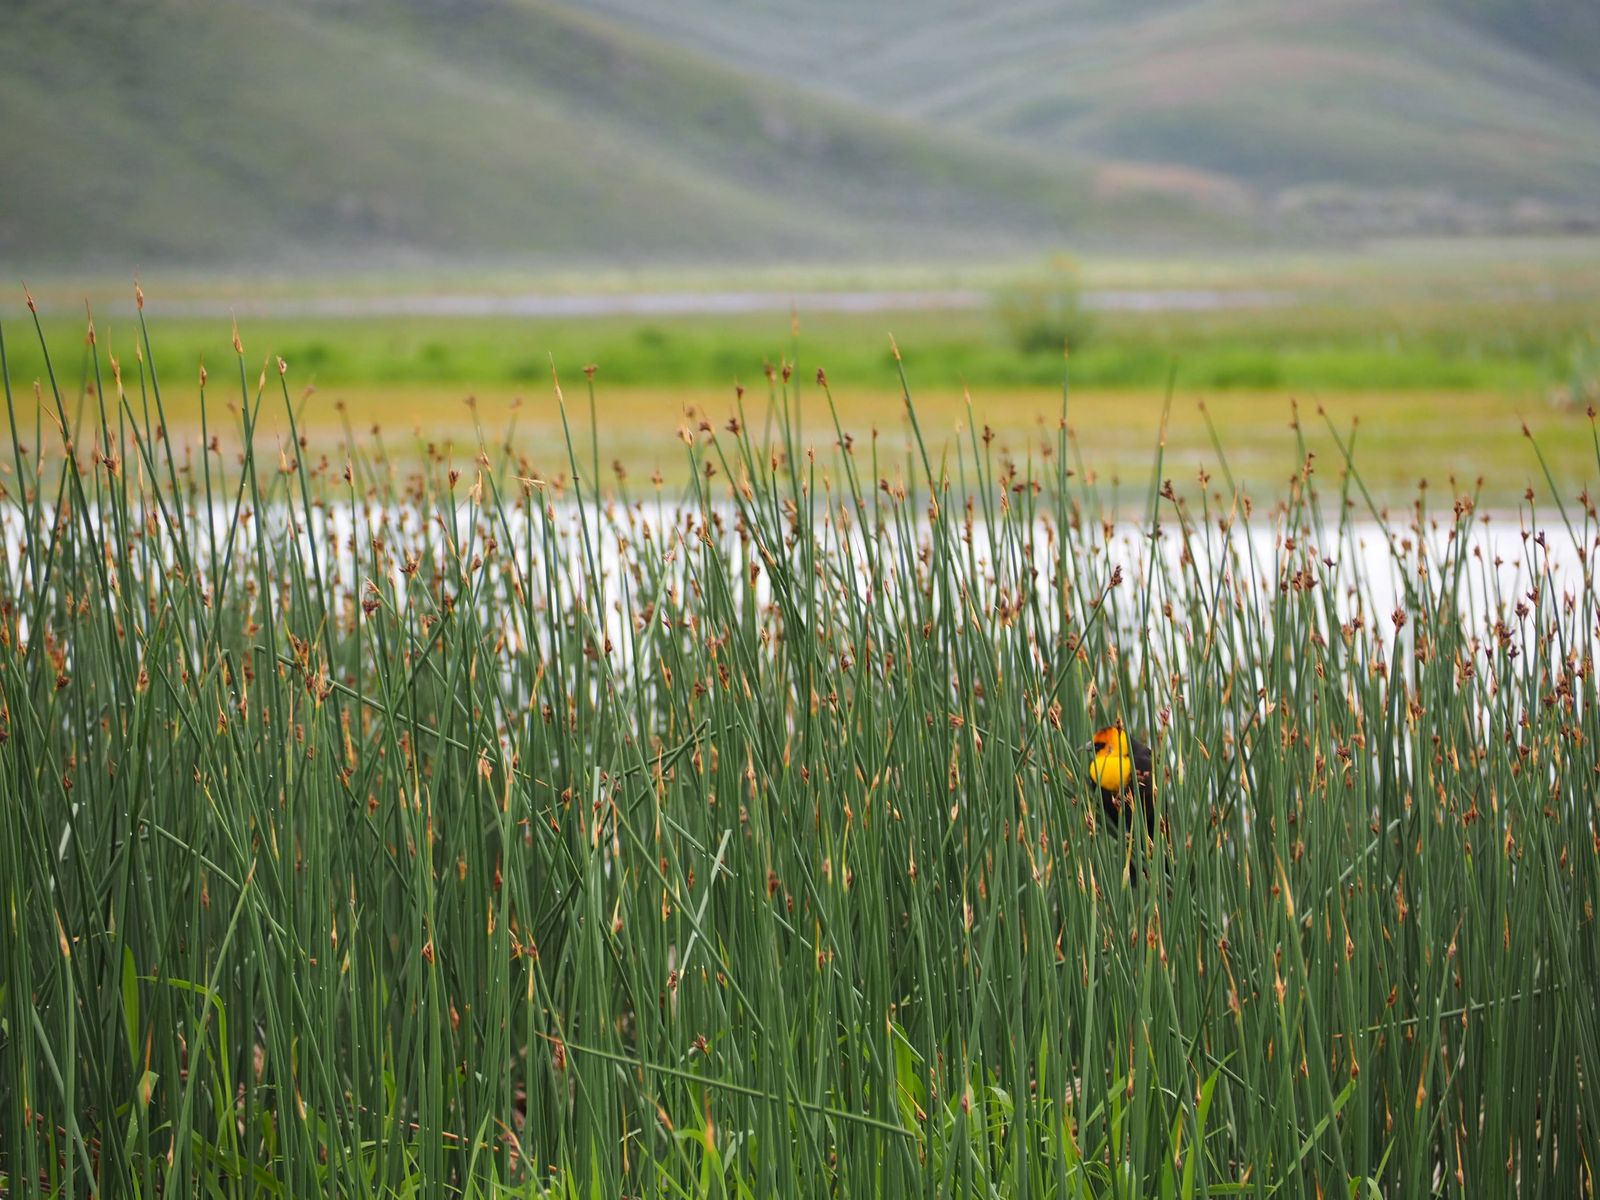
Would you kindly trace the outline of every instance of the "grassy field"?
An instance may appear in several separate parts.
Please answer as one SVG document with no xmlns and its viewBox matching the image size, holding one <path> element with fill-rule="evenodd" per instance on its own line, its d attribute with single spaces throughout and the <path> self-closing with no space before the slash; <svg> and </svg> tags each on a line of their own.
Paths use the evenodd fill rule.
<svg viewBox="0 0 1600 1200">
<path fill-rule="evenodd" d="M 1292 431 L 1277 448 L 1278 492 L 1245 498 L 1219 445 L 1211 477 L 1157 489 L 1172 464 L 1151 445 L 1124 522 L 1067 435 L 1111 416 L 1059 401 L 1028 474 L 973 428 L 945 454 L 921 435 L 922 409 L 900 393 L 912 440 L 892 473 L 873 446 L 866 411 L 799 378 L 747 393 L 736 425 L 688 423 L 675 443 L 680 485 L 607 480 L 589 432 L 616 420 L 572 377 L 558 436 L 502 438 L 494 424 L 473 455 L 392 451 L 382 437 L 298 426 L 299 368 L 258 379 L 257 331 L 245 325 L 246 353 L 211 359 L 203 452 L 167 418 L 168 394 L 122 361 L 123 388 L 43 396 L 54 420 L 11 440 L 0 506 L 0 1194 L 465 1197 L 1595 1195 L 1599 868 L 1596 506 L 1543 479 L 1517 513 L 1485 527 L 1471 498 L 1437 486 L 1386 522 L 1336 425 L 1300 431 L 1329 441 L 1336 468 L 1300 475 L 1309 445 Z M 1081 746 L 1114 721 L 1154 747 L 1151 828 L 1097 792 Z M 802 403 L 836 431 L 813 455 L 796 421 Z M 36 416 L 30 393 L 6 398 L 12 423 Z M 95 339 L 89 377 L 109 380 L 108 346 Z"/>
<path fill-rule="evenodd" d="M 1528 486 L 1543 482 L 1541 464 L 1519 432 L 1523 414 L 1538 434 L 1545 462 L 1567 500 L 1595 482 L 1593 446 L 1585 416 L 1515 403 L 1497 393 L 1414 390 L 1399 392 L 1316 393 L 1298 408 L 1307 445 L 1331 480 L 1343 470 L 1338 446 L 1317 415 L 1321 409 L 1347 434 L 1356 422 L 1365 482 L 1384 504 L 1404 505 L 1424 478 L 1442 493 L 1477 489 L 1482 504 L 1499 509 L 1515 509 Z M 321 389 L 298 406 L 295 427 L 330 453 L 347 428 L 360 438 L 380 437 L 397 459 L 414 461 L 436 453 L 463 467 L 477 456 L 479 429 L 493 442 L 508 428 L 517 451 L 541 477 L 568 478 L 560 409 L 549 386 L 511 389 L 399 383 Z M 1237 482 L 1264 496 L 1277 493 L 1291 474 L 1297 408 L 1282 392 L 1246 390 L 1200 393 L 1179 387 L 1165 425 L 1165 471 L 1174 480 L 1193 481 L 1201 469 L 1215 475 L 1218 459 L 1212 428 L 1225 438 Z M 598 387 L 598 449 L 602 480 L 611 481 L 618 466 L 642 489 L 658 474 L 669 491 L 682 485 L 687 467 L 674 435 L 705 420 L 720 430 L 738 410 L 732 387 Z M 1122 390 L 1074 389 L 1070 438 L 1076 472 L 1102 485 L 1106 503 L 1118 511 L 1141 503 L 1153 449 L 1162 436 L 1165 388 Z M 993 431 L 995 452 L 1037 465 L 1057 434 L 1061 387 L 976 390 L 970 409 L 961 390 L 917 388 L 923 438 L 936 460 L 958 453 L 971 428 Z M 850 414 L 858 438 L 877 436 L 887 474 L 904 478 L 912 440 L 901 392 L 840 385 L 831 391 Z M 822 389 L 800 385 L 793 404 L 796 435 L 806 448 L 830 453 L 837 438 Z M 266 452 L 294 441 L 286 412 L 263 412 L 257 437 Z M 184 444 L 198 441 L 194 400 L 182 397 L 168 406 L 183 416 L 173 430 Z M 752 393 L 764 402 L 769 387 L 763 378 Z M 563 386 L 582 386 L 580 371 Z"/>
<path fill-rule="evenodd" d="M 573 320 L 447 317 L 250 319 L 252 352 L 282 356 L 316 386 L 434 383 L 474 389 L 506 384 L 531 389 L 548 383 L 553 365 L 567 375 L 595 363 L 604 385 L 720 387 L 760 382 L 763 362 L 788 363 L 809 377 L 820 367 L 841 381 L 878 390 L 894 387 L 895 366 L 890 337 L 915 348 L 920 375 L 937 387 L 1056 387 L 1062 378 L 1062 344 L 1047 313 L 1017 315 L 1015 328 L 997 311 L 890 313 L 803 316 L 798 340 L 786 315 L 585 318 Z M 1402 308 L 1334 308 L 1092 316 L 1086 338 L 1072 353 L 1073 379 L 1088 389 L 1163 387 L 1175 366 L 1182 384 L 1207 390 L 1483 390 L 1534 396 L 1561 379 L 1571 355 L 1591 342 L 1595 309 L 1582 299 L 1506 306 L 1410 303 Z M 230 321 L 223 317 L 161 320 L 163 338 L 156 367 L 167 379 L 190 379 L 201 361 L 222 362 L 230 351 Z M 133 327 L 124 316 L 101 313 L 96 329 L 122 361 L 133 360 Z M 26 384 L 43 374 L 37 349 L 17 348 L 12 381 Z M 47 322 L 56 344 L 82 343 L 82 312 Z M 82 357 L 72 354 L 61 365 L 78 378 Z"/>
<path fill-rule="evenodd" d="M 1278 488 L 1294 412 L 1328 411 L 1344 430 L 1359 421 L 1365 477 L 1387 499 L 1404 499 L 1422 477 L 1437 485 L 1483 477 L 1487 502 L 1514 506 L 1537 466 L 1520 444 L 1524 422 L 1538 435 L 1567 497 L 1594 479 L 1585 409 L 1600 386 L 1600 350 L 1593 298 L 1600 285 L 1594 243 L 1471 252 L 1410 247 L 1364 257 L 1248 260 L 1090 261 L 1071 276 L 1101 294 L 1202 289 L 1215 294 L 1268 293 L 1286 298 L 1269 306 L 1162 312 L 1097 312 L 1065 322 L 1048 307 L 1064 272 L 1040 266 L 961 274 L 930 268 L 889 274 L 889 288 L 962 289 L 981 298 L 973 310 L 829 313 L 541 318 L 406 316 L 244 318 L 253 382 L 263 362 L 281 357 L 292 366 L 300 425 L 319 433 L 380 427 L 395 450 L 431 443 L 471 454 L 475 423 L 495 430 L 515 418 L 538 459 L 559 458 L 553 376 L 572 388 L 594 364 L 602 464 L 681 482 L 683 462 L 665 447 L 689 410 L 721 427 L 733 412 L 735 385 L 765 396 L 765 368 L 791 367 L 801 435 L 821 447 L 835 440 L 815 374 L 824 368 L 835 394 L 866 430 L 903 456 L 907 434 L 891 337 L 904 347 L 928 442 L 941 455 L 969 424 L 993 429 L 999 448 L 1023 456 L 1051 437 L 1068 366 L 1076 400 L 1073 435 L 1088 470 L 1141 487 L 1171 382 L 1174 405 L 1167 430 L 1170 469 L 1185 478 L 1216 460 L 1207 416 L 1231 448 L 1242 483 Z M 387 297 L 599 295 L 624 286 L 681 293 L 782 288 L 816 291 L 856 287 L 866 280 L 840 268 L 769 275 L 745 272 L 603 277 L 597 281 L 516 276 L 335 279 L 243 292 L 219 291 L 215 281 L 162 278 L 152 304 L 215 306 L 218 316 L 157 317 L 153 354 L 168 421 L 182 440 L 199 436 L 198 367 L 232 358 L 229 304 L 381 303 Z M 65 298 L 92 297 L 98 347 L 133 381 L 141 367 L 124 283 L 55 279 L 38 286 L 58 377 L 74 412 L 92 397 L 84 318 Z M 12 388 L 25 399 L 47 372 L 36 341 L 13 338 L 7 350 Z M 289 436 L 283 415 L 268 411 L 260 432 L 271 439 Z M 1312 429 L 1311 444 L 1331 470 L 1332 442 Z M 1075 339 L 1069 364 L 1060 355 L 1064 337 Z"/>
</svg>

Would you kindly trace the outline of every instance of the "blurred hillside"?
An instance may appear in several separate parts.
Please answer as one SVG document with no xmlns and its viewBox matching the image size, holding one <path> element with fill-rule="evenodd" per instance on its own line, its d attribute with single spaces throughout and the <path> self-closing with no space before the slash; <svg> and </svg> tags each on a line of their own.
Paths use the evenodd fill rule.
<svg viewBox="0 0 1600 1200">
<path fill-rule="evenodd" d="M 1589 0 L 1442 0 L 1446 10 L 1463 17 L 1505 41 L 1585 75 L 1592 80 L 1600 82 L 1600 7 Z"/>
<path fill-rule="evenodd" d="M 1581 47 L 1600 45 L 1600 27 L 1587 0 L 1155 0 L 988 4 L 934 0 L 789 5 L 770 0 L 594 0 L 583 7 L 535 0 L 167 0 L 98 6 L 10 0 L 0 15 L 0 258 L 21 269 L 173 264 L 653 263 L 1034 254 L 1060 247 L 1218 245 L 1399 232 L 1541 232 L 1592 227 L 1600 202 L 1600 73 Z"/>
<path fill-rule="evenodd" d="M 729 62 L 758 62 L 776 78 L 800 79 L 882 112 L 1049 160 L 1092 163 L 1094 199 L 1158 192 L 1242 217 L 1260 232 L 1330 229 L 1336 232 L 1469 232 L 1594 220 L 1600 173 L 1600 5 L 1586 0 L 1025 0 L 989 6 L 962 0 L 886 0 L 866 6 L 831 0 L 807 7 L 804 23 L 778 0 L 681 0 L 666 10 L 646 0 L 592 0 L 617 19 Z"/>
</svg>

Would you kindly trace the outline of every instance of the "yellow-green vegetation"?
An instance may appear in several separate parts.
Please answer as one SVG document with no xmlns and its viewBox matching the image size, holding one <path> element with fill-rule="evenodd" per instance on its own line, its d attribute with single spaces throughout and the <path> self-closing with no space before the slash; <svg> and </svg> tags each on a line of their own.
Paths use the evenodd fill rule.
<svg viewBox="0 0 1600 1200">
<path fill-rule="evenodd" d="M 1219 437 L 1204 481 L 1179 479 L 1153 431 L 1127 520 L 1069 431 L 1118 423 L 1064 395 L 1026 450 L 1006 455 L 977 422 L 940 447 L 898 370 L 905 449 L 886 452 L 854 406 L 800 374 L 766 381 L 680 432 L 678 485 L 605 478 L 594 435 L 615 419 L 571 371 L 554 437 L 460 425 L 452 452 L 299 421 L 301 377 L 245 329 L 177 423 L 195 368 L 173 378 L 137 316 L 115 367 L 99 335 L 49 345 L 59 367 L 84 349 L 90 393 L 41 371 L 43 407 L 7 387 L 8 447 L 0 473 L 0 1193 L 11 1195 L 419 1196 L 1593 1196 L 1600 1118 L 1597 778 L 1600 512 L 1543 472 L 1540 444 L 1506 439 L 1541 482 L 1515 515 L 1489 520 L 1472 489 L 1430 488 L 1388 521 L 1359 470 L 1366 439 L 1305 409 L 1272 460 L 1284 486 L 1251 499 Z M 1083 749 L 1093 730 L 1119 722 L 1152 748 L 1156 821 L 1109 828 Z M 21 355 L 18 322 L 5 323 L 4 355 Z"/>
<path fill-rule="evenodd" d="M 905 449 L 893 338 L 915 349 L 925 438 L 941 454 L 968 424 L 991 428 L 1001 449 L 1020 452 L 1053 432 L 1064 365 L 1059 335 L 1070 332 L 1076 439 L 1101 481 L 1140 479 L 1170 384 L 1169 461 L 1175 478 L 1189 478 L 1213 453 L 1206 414 L 1230 446 L 1243 482 L 1278 487 L 1293 414 L 1326 410 L 1343 429 L 1358 421 L 1365 478 L 1386 499 L 1403 499 L 1423 477 L 1438 487 L 1483 477 L 1485 501 L 1514 506 L 1529 483 L 1529 462 L 1512 451 L 1525 421 L 1541 438 L 1554 475 L 1569 496 L 1591 478 L 1586 410 L 1595 397 L 1600 261 L 1592 241 L 1517 248 L 1405 247 L 1365 256 L 1191 260 L 1087 260 L 1078 271 L 1047 265 L 962 273 L 931 267 L 887 273 L 893 288 L 974 296 L 971 309 L 568 317 L 333 315 L 250 317 L 253 384 L 264 362 L 281 357 L 291 365 L 300 425 L 319 432 L 380 427 L 398 450 L 418 439 L 471 454 L 474 420 L 493 428 L 513 415 L 536 447 L 554 444 L 554 379 L 572 383 L 592 364 L 599 401 L 601 465 L 681 481 L 682 461 L 662 447 L 689 410 L 720 425 L 731 414 L 735 385 L 764 393 L 766 369 L 791 371 L 803 436 L 824 445 L 833 440 L 815 375 L 821 368 L 867 433 L 876 428 L 896 455 Z M 152 352 L 173 429 L 188 437 L 198 428 L 198 367 L 231 358 L 230 304 L 303 307 L 582 297 L 602 307 L 630 286 L 660 296 L 739 295 L 760 306 L 782 286 L 821 296 L 862 287 L 870 276 L 823 268 L 808 271 L 663 273 L 584 280 L 565 276 L 358 277 L 262 286 L 262 295 L 222 290 L 215 279 L 166 277 L 152 307 L 206 308 L 210 315 L 165 317 Z M 141 363 L 125 299 L 113 300 L 104 282 L 51 279 L 35 287 L 71 409 L 92 394 L 80 296 L 94 298 L 99 346 L 133 377 Z M 1212 309 L 1132 312 L 1090 308 L 1084 298 L 1202 295 Z M 8 355 L 12 388 L 25 399 L 46 374 L 38 346 L 13 344 Z M 1331 441 L 1308 433 L 1323 468 L 1335 468 Z M 269 411 L 262 435 L 287 437 L 285 421 Z M 1074 305 L 1068 316 L 1027 297 L 1061 297 Z M 1240 293 L 1265 298 L 1250 306 L 1228 307 Z"/>
<path fill-rule="evenodd" d="M 1054 387 L 1062 375 L 1062 346 L 1018 345 L 1001 314 L 984 311 L 951 313 L 892 312 L 803 317 L 797 342 L 787 316 L 607 317 L 572 320 L 440 317 L 251 320 L 263 345 L 296 364 L 297 374 L 318 386 L 441 383 L 471 389 L 505 384 L 530 389 L 549 382 L 552 364 L 567 374 L 594 363 L 605 385 L 723 387 L 760 380 L 763 361 L 814 376 L 817 366 L 866 388 L 892 388 L 895 374 L 889 336 L 917 345 L 926 369 L 941 387 Z M 1087 388 L 1162 388 L 1176 366 L 1180 386 L 1214 390 L 1483 390 L 1537 398 L 1595 326 L 1594 308 L 1582 302 L 1518 305 L 1515 309 L 1412 306 L 1408 311 L 1340 309 L 1095 316 L 1086 341 L 1072 352 L 1072 377 Z M 220 362 L 229 351 L 230 325 L 225 316 L 164 321 L 158 371 L 172 379 L 192 380 L 201 361 Z M 97 323 L 119 358 L 132 359 L 132 325 L 101 313 Z M 14 354 L 13 384 L 28 385 L 43 372 L 38 352 L 29 348 Z M 68 346 L 82 338 L 82 311 L 46 323 L 52 339 Z M 82 357 L 71 354 L 62 365 L 77 378 Z"/>
<path fill-rule="evenodd" d="M 1175 481 L 1191 481 L 1215 464 L 1214 430 L 1226 440 L 1237 480 L 1270 495 L 1285 485 L 1296 463 L 1285 456 L 1298 419 L 1318 469 L 1335 479 L 1342 471 L 1340 452 L 1319 413 L 1358 439 L 1365 481 L 1381 504 L 1405 505 L 1421 480 L 1443 493 L 1472 488 L 1489 508 L 1513 509 L 1542 477 L 1539 462 L 1526 453 L 1518 420 L 1525 414 L 1562 495 L 1571 497 L 1594 478 L 1593 449 L 1584 410 L 1554 410 L 1533 401 L 1521 406 L 1496 393 L 1427 390 L 1317 393 L 1298 405 L 1281 391 L 1177 389 L 1169 413 L 1164 389 L 1111 390 L 1073 388 L 1072 471 L 1097 485 L 1114 508 L 1137 505 L 1149 471 L 1149 449 L 1166 423 L 1166 472 Z M 402 461 L 437 452 L 462 468 L 477 455 L 478 429 L 499 430 L 514 422 L 520 447 L 537 471 L 552 478 L 567 476 L 560 413 L 551 380 L 521 388 L 394 384 L 319 388 L 308 397 L 296 391 L 298 431 L 317 435 L 318 444 L 349 429 L 366 438 L 380 437 Z M 706 419 L 720 430 L 737 411 L 735 388 L 598 386 L 598 450 L 602 478 L 610 480 L 619 468 L 639 484 L 658 474 L 673 487 L 683 484 L 687 467 L 673 434 Z M 935 458 L 958 453 L 971 428 L 991 434 L 996 453 L 1022 457 L 1055 441 L 1062 390 L 1031 387 L 961 390 L 947 388 L 918 389 L 923 438 Z M 830 374 L 833 397 L 846 406 L 859 437 L 877 435 L 881 451 L 902 472 L 910 443 L 900 391 L 859 387 Z M 794 383 L 794 417 L 801 445 L 828 453 L 836 441 L 825 394 L 813 380 Z M 197 391 L 176 387 L 167 411 L 181 440 L 191 441 L 197 429 Z M 256 433 L 264 453 L 293 441 L 285 412 L 264 411 Z M 769 386 L 757 369 L 752 389 L 763 396 Z M 577 371 L 560 377 L 566 387 L 583 380 Z"/>
</svg>

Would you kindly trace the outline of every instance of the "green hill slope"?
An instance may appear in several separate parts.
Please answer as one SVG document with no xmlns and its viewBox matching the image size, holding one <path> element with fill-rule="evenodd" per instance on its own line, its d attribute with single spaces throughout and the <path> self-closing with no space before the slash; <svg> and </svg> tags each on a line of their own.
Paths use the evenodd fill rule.
<svg viewBox="0 0 1600 1200">
<path fill-rule="evenodd" d="M 241 0 L 157 0 L 149 4 L 82 7 L 30 3 L 8 6 L 0 46 L 0 254 L 13 263 L 274 261 L 381 253 L 391 260 L 483 257 L 612 262 L 913 254 L 930 245 L 985 250 L 1056 241 L 1085 218 L 1082 171 L 806 96 L 587 16 L 521 0 L 442 4 L 374 0 L 345 4 L 264 4 Z"/>
</svg>

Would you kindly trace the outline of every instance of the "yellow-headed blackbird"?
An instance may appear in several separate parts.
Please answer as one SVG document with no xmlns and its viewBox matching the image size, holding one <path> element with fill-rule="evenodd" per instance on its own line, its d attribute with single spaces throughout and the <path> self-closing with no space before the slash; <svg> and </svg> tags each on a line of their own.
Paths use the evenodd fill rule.
<svg viewBox="0 0 1600 1200">
<path fill-rule="evenodd" d="M 1100 788 L 1103 806 L 1108 821 L 1119 828 L 1129 823 L 1129 809 L 1136 803 L 1142 811 L 1147 833 L 1153 837 L 1155 825 L 1153 806 L 1152 757 L 1150 748 L 1128 735 L 1120 725 L 1102 729 L 1095 734 L 1090 747 L 1093 757 L 1088 771 L 1091 781 Z"/>
</svg>

